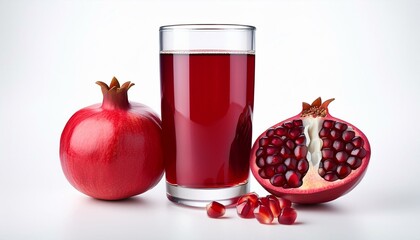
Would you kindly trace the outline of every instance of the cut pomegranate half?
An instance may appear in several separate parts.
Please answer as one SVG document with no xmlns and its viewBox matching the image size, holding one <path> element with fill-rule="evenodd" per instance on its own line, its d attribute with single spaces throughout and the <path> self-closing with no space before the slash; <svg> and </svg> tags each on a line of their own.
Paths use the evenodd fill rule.
<svg viewBox="0 0 420 240">
<path fill-rule="evenodd" d="M 252 147 L 250 166 L 253 174 L 259 183 L 267 190 L 274 195 L 288 199 L 293 202 L 310 204 L 330 201 L 348 192 L 356 186 L 365 174 L 370 158 L 370 146 L 367 138 L 362 131 L 353 125 L 330 115 L 327 106 L 335 99 L 330 99 L 322 103 L 319 97 L 311 104 L 303 103 L 303 109 L 301 113 L 277 124 L 268 129 L 259 136 Z"/>
</svg>

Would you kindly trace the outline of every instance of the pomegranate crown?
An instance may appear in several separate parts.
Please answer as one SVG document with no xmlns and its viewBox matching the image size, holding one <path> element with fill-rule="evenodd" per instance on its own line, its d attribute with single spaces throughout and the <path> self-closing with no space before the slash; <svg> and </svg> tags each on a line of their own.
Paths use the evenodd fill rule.
<svg viewBox="0 0 420 240">
<path fill-rule="evenodd" d="M 101 81 L 97 81 L 96 84 L 98 84 L 101 88 L 103 94 L 108 94 L 109 92 L 113 92 L 118 93 L 123 91 L 127 92 L 129 88 L 131 88 L 134 84 L 129 81 L 124 83 L 120 87 L 120 84 L 116 77 L 114 76 L 111 81 L 110 85 L 109 86 L 105 83 Z"/>
<path fill-rule="evenodd" d="M 328 113 L 328 105 L 334 100 L 336 100 L 333 98 L 329 99 L 323 102 L 322 103 L 321 97 L 319 97 L 313 101 L 312 104 L 309 104 L 305 102 L 302 103 L 302 108 L 301 117 L 304 117 L 311 116 L 315 118 L 318 117 L 325 117 Z"/>
<path fill-rule="evenodd" d="M 129 103 L 128 99 L 127 92 L 134 84 L 129 81 L 121 85 L 120 84 L 116 77 L 113 77 L 109 86 L 105 83 L 101 81 L 97 81 L 96 84 L 98 84 L 101 88 L 103 96 L 103 100 L 102 107 L 111 109 L 116 108 L 120 108 L 124 109 L 129 107 Z"/>
</svg>

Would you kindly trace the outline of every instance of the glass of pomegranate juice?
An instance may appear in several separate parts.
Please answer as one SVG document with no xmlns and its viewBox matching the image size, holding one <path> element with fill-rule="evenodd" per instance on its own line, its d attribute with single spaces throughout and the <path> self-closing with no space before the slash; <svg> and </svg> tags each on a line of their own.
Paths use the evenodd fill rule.
<svg viewBox="0 0 420 240">
<path fill-rule="evenodd" d="M 201 207 L 212 201 L 218 201 L 223 204 L 228 205 L 235 203 L 238 197 L 248 192 L 249 158 L 252 136 L 252 120 L 254 95 L 255 35 L 255 26 L 224 24 L 196 24 L 194 25 L 172 25 L 160 27 L 160 63 L 161 85 L 161 108 L 167 196 L 171 201 L 185 205 Z"/>
</svg>

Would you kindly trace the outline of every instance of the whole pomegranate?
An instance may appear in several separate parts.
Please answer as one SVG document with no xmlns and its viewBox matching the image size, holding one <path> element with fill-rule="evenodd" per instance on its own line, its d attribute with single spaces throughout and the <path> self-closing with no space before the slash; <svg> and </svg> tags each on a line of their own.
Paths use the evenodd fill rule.
<svg viewBox="0 0 420 240">
<path fill-rule="evenodd" d="M 323 102 L 318 98 L 312 104 L 304 103 L 302 112 L 269 128 L 258 137 L 252 148 L 250 162 L 251 170 L 256 179 L 266 190 L 275 195 L 288 199 L 293 202 L 307 204 L 320 203 L 333 200 L 352 190 L 362 179 L 367 169 L 371 153 L 370 147 L 367 137 L 358 128 L 351 124 L 330 115 L 327 107 L 334 99 Z"/>
<path fill-rule="evenodd" d="M 103 104 L 96 104 L 77 111 L 68 121 L 62 133 L 60 141 L 60 158 L 63 171 L 69 182 L 79 191 L 94 198 L 106 200 L 115 200 L 124 199 L 142 193 L 155 186 L 162 177 L 164 167 L 162 154 L 161 121 L 151 109 L 144 105 L 128 101 L 127 90 L 135 84 L 126 81 L 121 87 L 118 81 L 114 76 L 109 86 L 102 82 L 97 82 L 103 93 Z"/>
</svg>

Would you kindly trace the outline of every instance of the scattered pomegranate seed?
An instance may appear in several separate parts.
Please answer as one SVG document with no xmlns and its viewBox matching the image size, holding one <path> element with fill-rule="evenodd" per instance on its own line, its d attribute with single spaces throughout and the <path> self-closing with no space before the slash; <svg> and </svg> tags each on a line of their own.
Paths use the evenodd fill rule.
<svg viewBox="0 0 420 240">
<path fill-rule="evenodd" d="M 264 205 L 270 208 L 273 217 L 278 217 L 278 214 L 279 216 L 281 210 L 279 201 L 276 196 L 270 195 L 265 196 L 267 197 L 263 197 L 259 199 L 260 203 L 260 205 Z"/>
<path fill-rule="evenodd" d="M 278 222 L 281 224 L 283 224 L 290 225 L 294 223 L 297 217 L 297 213 L 295 209 L 291 207 L 286 207 L 282 209 L 278 218 Z"/>
<path fill-rule="evenodd" d="M 239 204 L 246 201 L 246 200 L 250 200 L 252 204 L 256 207 L 258 205 L 258 201 L 259 197 L 257 193 L 253 192 L 248 193 L 241 196 L 238 200 L 237 204 Z"/>
<path fill-rule="evenodd" d="M 283 198 L 277 198 L 279 202 L 280 209 L 287 208 L 285 207 L 290 207 L 292 206 L 292 202 L 290 200 Z"/>
<path fill-rule="evenodd" d="M 295 222 L 297 214 L 295 210 L 290 206 L 292 205 L 291 201 L 283 198 L 272 195 L 268 195 L 264 197 L 259 197 L 255 192 L 251 192 L 244 195 L 239 198 L 236 207 L 237 212 L 240 217 L 245 218 L 255 218 L 262 224 L 272 224 L 274 219 L 277 218 L 280 224 L 292 224 Z M 209 217 L 214 218 L 219 218 L 225 215 L 226 207 L 218 202 L 214 201 L 206 206 L 207 213 Z"/>
<path fill-rule="evenodd" d="M 265 205 L 261 204 L 256 208 L 254 210 L 254 215 L 257 220 L 261 223 L 264 224 L 268 224 L 272 223 L 274 217 L 269 207 Z"/>
<path fill-rule="evenodd" d="M 252 192 L 239 197 L 236 208 L 238 215 L 243 218 L 253 218 L 254 216 L 253 212 L 254 210 L 258 205 L 258 201 L 259 197 L 256 193 Z"/>
<path fill-rule="evenodd" d="M 247 200 L 241 203 L 238 203 L 236 207 L 237 213 L 240 217 L 245 218 L 253 218 L 254 216 L 253 212 L 255 208 L 254 208 L 252 203 L 251 203 L 249 199 L 247 199 Z"/>
<path fill-rule="evenodd" d="M 213 201 L 206 206 L 207 214 L 209 217 L 214 218 L 218 218 L 222 217 L 225 213 L 226 209 L 225 206 L 215 201 Z"/>
</svg>

